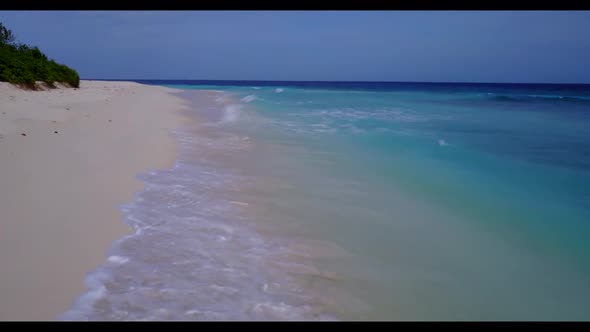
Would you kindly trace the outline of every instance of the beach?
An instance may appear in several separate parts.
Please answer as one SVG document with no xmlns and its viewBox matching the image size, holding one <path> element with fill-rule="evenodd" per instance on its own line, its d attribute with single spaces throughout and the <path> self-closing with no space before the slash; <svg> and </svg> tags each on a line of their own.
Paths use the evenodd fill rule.
<svg viewBox="0 0 590 332">
<path fill-rule="evenodd" d="M 183 120 L 182 112 L 186 107 L 182 99 L 171 94 L 177 90 L 128 82 L 82 81 L 79 89 L 61 88 L 39 91 L 22 90 L 3 81 L 0 85 L 0 320 L 53 320 L 68 308 L 85 289 L 84 281 L 86 274 L 105 261 L 108 249 L 114 241 L 133 232 L 123 221 L 119 206 L 129 201 L 144 185 L 135 176 L 148 170 L 170 168 L 174 163 L 177 145 L 169 131 L 180 126 Z"/>
</svg>

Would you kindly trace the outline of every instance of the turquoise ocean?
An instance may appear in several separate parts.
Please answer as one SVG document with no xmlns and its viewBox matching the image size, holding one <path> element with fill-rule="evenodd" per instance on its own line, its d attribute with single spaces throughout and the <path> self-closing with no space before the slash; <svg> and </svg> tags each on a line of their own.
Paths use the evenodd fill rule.
<svg viewBox="0 0 590 332">
<path fill-rule="evenodd" d="M 282 82 L 206 81 L 140 81 L 184 90 L 179 95 L 192 105 L 188 115 L 196 121 L 173 133 L 182 147 L 175 168 L 138 175 L 147 188 L 121 209 L 136 233 L 113 244 L 106 263 L 87 277 L 87 290 L 60 319 L 70 320 L 482 320 L 590 320 L 590 85 Z"/>
</svg>

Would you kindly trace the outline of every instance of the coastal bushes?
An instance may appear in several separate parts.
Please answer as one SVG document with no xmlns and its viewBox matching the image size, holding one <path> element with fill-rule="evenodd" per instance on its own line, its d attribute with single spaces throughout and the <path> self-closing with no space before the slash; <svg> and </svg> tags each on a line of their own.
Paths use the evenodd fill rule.
<svg viewBox="0 0 590 332">
<path fill-rule="evenodd" d="M 62 64 L 58 64 L 54 60 L 50 59 L 36 47 L 32 47 L 25 44 L 19 44 L 15 43 L 15 37 L 10 30 L 0 23 L 0 81 L 4 81 L 12 83 L 34 87 L 36 81 L 41 81 L 45 82 L 51 86 L 56 82 L 65 83 L 73 87 L 79 87 L 79 76 L 76 71 Z"/>
</svg>

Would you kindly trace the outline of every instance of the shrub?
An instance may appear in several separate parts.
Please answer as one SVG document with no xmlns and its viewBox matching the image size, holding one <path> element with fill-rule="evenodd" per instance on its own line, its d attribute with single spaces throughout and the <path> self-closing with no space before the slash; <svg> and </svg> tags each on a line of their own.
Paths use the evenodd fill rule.
<svg viewBox="0 0 590 332">
<path fill-rule="evenodd" d="M 74 70 L 62 64 L 58 64 L 54 60 L 50 60 L 39 48 L 29 46 L 25 44 L 14 44 L 14 37 L 10 31 L 0 22 L 0 81 L 4 81 L 16 84 L 23 84 L 33 87 L 36 81 L 42 81 L 48 83 L 51 87 L 55 82 L 66 83 L 73 87 L 78 88 L 80 80 L 78 73 Z"/>
</svg>

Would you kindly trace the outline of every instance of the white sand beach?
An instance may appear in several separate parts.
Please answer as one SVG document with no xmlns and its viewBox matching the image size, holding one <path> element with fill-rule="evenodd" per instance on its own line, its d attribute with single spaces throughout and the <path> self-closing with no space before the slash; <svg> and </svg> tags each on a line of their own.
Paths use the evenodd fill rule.
<svg viewBox="0 0 590 332">
<path fill-rule="evenodd" d="M 187 108 L 182 99 L 170 93 L 176 90 L 128 82 L 82 81 L 79 89 L 61 88 L 44 91 L 25 91 L 6 83 L 0 83 L 0 320 L 53 320 L 68 308 L 85 289 L 84 276 L 105 261 L 110 244 L 132 231 L 123 223 L 119 205 L 131 200 L 133 195 L 143 187 L 135 175 L 148 170 L 172 167 L 175 158 L 176 144 L 168 130 L 180 126 L 183 119 L 182 110 Z"/>
</svg>

